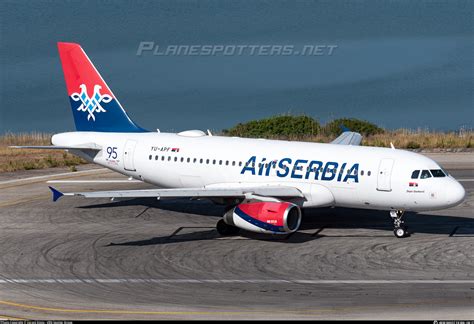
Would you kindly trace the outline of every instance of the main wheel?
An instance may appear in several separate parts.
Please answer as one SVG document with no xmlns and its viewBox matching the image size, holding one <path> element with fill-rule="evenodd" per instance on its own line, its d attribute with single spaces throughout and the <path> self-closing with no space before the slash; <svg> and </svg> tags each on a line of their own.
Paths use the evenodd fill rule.
<svg viewBox="0 0 474 324">
<path fill-rule="evenodd" d="M 234 235 L 239 234 L 237 233 L 241 230 L 238 227 L 226 224 L 224 221 L 225 220 L 220 219 L 217 223 L 216 225 L 216 229 L 219 234 L 225 236 Z"/>
</svg>

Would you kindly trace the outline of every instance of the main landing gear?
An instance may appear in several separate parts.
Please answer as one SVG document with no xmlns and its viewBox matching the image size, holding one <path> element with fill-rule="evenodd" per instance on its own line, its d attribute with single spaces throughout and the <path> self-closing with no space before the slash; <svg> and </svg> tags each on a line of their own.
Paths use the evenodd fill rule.
<svg viewBox="0 0 474 324">
<path fill-rule="evenodd" d="M 394 234 L 397 238 L 401 238 L 408 237 L 409 235 L 407 229 L 408 229 L 404 224 L 403 218 L 404 212 L 405 211 L 399 210 L 391 210 L 390 212 L 390 216 L 391 216 L 394 223 Z"/>
<path fill-rule="evenodd" d="M 235 226 L 229 225 L 226 223 L 225 223 L 223 219 L 221 219 L 217 222 L 216 227 L 216 229 L 219 234 L 223 236 L 229 236 L 238 234 L 240 230 L 241 229 Z"/>
</svg>

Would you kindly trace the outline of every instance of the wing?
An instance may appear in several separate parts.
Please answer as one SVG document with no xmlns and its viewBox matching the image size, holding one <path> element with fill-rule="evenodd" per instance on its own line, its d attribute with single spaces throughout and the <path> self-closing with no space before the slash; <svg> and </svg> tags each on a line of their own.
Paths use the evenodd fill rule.
<svg viewBox="0 0 474 324">
<path fill-rule="evenodd" d="M 260 187 L 252 187 L 225 189 L 221 188 L 212 189 L 200 188 L 159 189 L 118 190 L 114 191 L 73 192 L 69 193 L 63 193 L 52 187 L 49 187 L 53 194 L 53 202 L 64 196 L 81 196 L 87 198 L 134 198 L 153 197 L 158 199 L 163 198 L 179 198 L 183 197 L 196 198 L 221 198 L 225 197 L 244 198 L 251 196 L 276 197 L 299 197 L 304 198 L 303 194 L 298 188 L 283 186 L 264 186 Z"/>
<path fill-rule="evenodd" d="M 360 145 L 360 144 L 362 140 L 362 136 L 360 133 L 348 131 L 344 131 L 341 135 L 331 142 L 331 144 L 352 145 Z"/>
</svg>

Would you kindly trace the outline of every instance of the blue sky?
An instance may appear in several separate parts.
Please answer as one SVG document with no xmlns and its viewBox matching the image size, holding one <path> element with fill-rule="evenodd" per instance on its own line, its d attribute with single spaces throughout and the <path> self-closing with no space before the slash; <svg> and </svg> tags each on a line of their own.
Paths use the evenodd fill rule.
<svg viewBox="0 0 474 324">
<path fill-rule="evenodd" d="M 33 130 L 55 132 L 73 130 L 74 126 L 56 47 L 56 41 L 77 42 L 81 44 L 131 117 L 144 128 L 177 131 L 188 129 L 206 129 L 219 130 L 249 120 L 288 112 L 304 113 L 324 122 L 337 117 L 353 117 L 366 119 L 388 128 L 424 128 L 450 130 L 464 126 L 472 129 L 474 117 L 473 23 L 474 5 L 471 1 L 163 1 L 2 1 L 0 5 L 1 33 L 0 132 Z M 171 56 L 135 55 L 140 41 L 152 41 L 159 45 L 279 44 L 295 46 L 329 44 L 338 45 L 332 56 Z"/>
</svg>

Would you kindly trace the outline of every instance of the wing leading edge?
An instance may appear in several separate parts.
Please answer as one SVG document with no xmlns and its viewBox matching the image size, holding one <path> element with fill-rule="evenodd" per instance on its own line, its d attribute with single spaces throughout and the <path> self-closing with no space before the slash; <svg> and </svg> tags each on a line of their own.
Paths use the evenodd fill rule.
<svg viewBox="0 0 474 324">
<path fill-rule="evenodd" d="M 271 197 L 304 197 L 303 193 L 297 188 L 282 186 L 267 186 L 263 187 L 257 187 L 222 189 L 191 188 L 169 189 L 150 189 L 128 190 L 104 191 L 63 193 L 52 187 L 49 187 L 53 194 L 53 202 L 64 196 L 81 196 L 87 198 L 140 198 L 151 197 L 159 199 L 162 198 L 218 198 L 227 197 L 244 198 L 249 195 L 253 195 Z"/>
<path fill-rule="evenodd" d="M 362 136 L 360 133 L 348 131 L 344 131 L 341 135 L 331 142 L 331 144 L 350 145 L 360 145 L 360 144 L 362 140 Z"/>
</svg>

